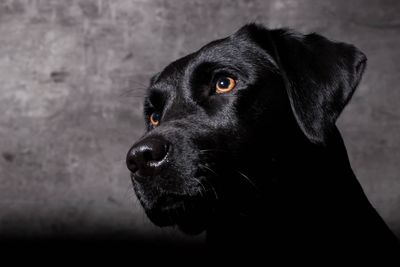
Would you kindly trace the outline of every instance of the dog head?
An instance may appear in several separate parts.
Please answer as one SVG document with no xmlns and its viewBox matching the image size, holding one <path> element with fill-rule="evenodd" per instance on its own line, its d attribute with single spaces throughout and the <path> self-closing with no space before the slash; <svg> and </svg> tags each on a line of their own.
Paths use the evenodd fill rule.
<svg viewBox="0 0 400 267">
<path fill-rule="evenodd" d="M 268 178 L 269 168 L 277 153 L 281 153 L 282 146 L 300 141 L 311 146 L 323 146 L 327 144 L 336 120 L 351 97 L 360 80 L 366 64 L 366 57 L 352 45 L 331 41 L 317 34 L 304 35 L 284 29 L 270 30 L 259 25 L 251 24 L 245 26 L 231 36 L 209 43 L 198 51 L 173 62 L 151 79 L 144 102 L 144 115 L 147 127 L 146 133 L 130 149 L 127 156 L 127 164 L 130 171 L 135 191 L 149 218 L 158 226 L 177 225 L 186 233 L 198 233 L 205 229 L 212 217 L 222 209 L 241 212 L 252 206 L 251 202 L 259 193 Z"/>
</svg>

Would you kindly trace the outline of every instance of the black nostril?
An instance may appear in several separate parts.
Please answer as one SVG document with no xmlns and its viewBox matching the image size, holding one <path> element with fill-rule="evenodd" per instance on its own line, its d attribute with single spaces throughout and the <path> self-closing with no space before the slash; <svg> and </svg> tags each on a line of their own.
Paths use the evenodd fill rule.
<svg viewBox="0 0 400 267">
<path fill-rule="evenodd" d="M 160 170 L 163 164 L 165 158 L 168 153 L 170 147 L 169 143 L 162 139 L 152 137 L 154 138 L 143 140 L 133 146 L 128 153 L 126 160 L 127 166 L 129 170 L 133 173 L 138 173 L 142 176 L 148 176 L 157 174 Z"/>
<path fill-rule="evenodd" d="M 167 144 L 169 143 L 156 142 L 154 144 L 153 142 L 151 149 L 146 151 L 144 151 L 144 159 L 148 162 L 153 161 L 155 162 L 160 161 L 165 157 L 168 152 L 169 145 Z"/>
<path fill-rule="evenodd" d="M 152 154 L 153 152 L 149 150 L 145 150 L 144 152 L 143 150 L 143 155 L 142 155 L 144 160 L 147 162 L 151 161 L 153 160 L 153 156 Z"/>
<path fill-rule="evenodd" d="M 138 169 L 138 164 L 137 166 L 136 162 L 131 155 L 131 149 L 128 153 L 126 160 L 127 168 L 133 173 L 135 173 Z"/>
</svg>

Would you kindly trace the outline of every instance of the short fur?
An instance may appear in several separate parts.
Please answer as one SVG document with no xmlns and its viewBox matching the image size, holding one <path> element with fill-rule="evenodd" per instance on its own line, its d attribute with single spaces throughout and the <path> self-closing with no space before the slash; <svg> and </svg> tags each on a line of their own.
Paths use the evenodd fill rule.
<svg viewBox="0 0 400 267">
<path fill-rule="evenodd" d="M 329 40 L 315 33 L 305 35 L 286 29 L 271 30 L 255 24 L 248 24 L 229 37 L 211 42 L 199 50 L 172 63 L 152 78 L 144 104 L 144 115 L 148 131 L 131 149 L 127 156 L 128 167 L 132 159 L 132 149 L 156 139 L 170 144 L 167 158 L 156 174 L 132 175 L 133 184 L 137 195 L 151 221 L 160 226 L 178 225 L 185 233 L 196 234 L 206 231 L 209 247 L 218 255 L 227 250 L 241 252 L 230 256 L 257 255 L 263 258 L 272 258 L 278 255 L 301 255 L 306 258 L 314 258 L 318 255 L 334 258 L 349 256 L 367 258 L 393 255 L 398 248 L 398 241 L 367 199 L 351 168 L 343 141 L 335 123 L 360 81 L 366 65 L 366 56 L 352 45 Z M 237 87 L 228 94 L 215 94 L 215 78 L 223 74 L 237 79 Z M 161 115 L 160 123 L 156 128 L 149 125 L 149 117 L 155 111 Z"/>
</svg>

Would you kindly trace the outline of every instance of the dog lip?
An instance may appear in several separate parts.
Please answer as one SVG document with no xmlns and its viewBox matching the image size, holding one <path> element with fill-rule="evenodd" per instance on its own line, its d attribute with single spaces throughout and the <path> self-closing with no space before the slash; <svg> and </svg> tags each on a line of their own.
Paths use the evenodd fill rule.
<svg viewBox="0 0 400 267">
<path fill-rule="evenodd" d="M 160 227 L 177 225 L 182 232 L 193 235 L 201 233 L 205 228 L 208 223 L 209 219 L 212 215 L 211 208 L 201 201 L 191 202 L 191 197 L 184 195 L 170 193 L 172 194 L 163 194 L 154 201 L 152 208 L 146 210 L 149 219 L 156 225 Z"/>
<path fill-rule="evenodd" d="M 185 216 L 184 207 L 184 201 L 175 198 L 170 196 L 164 196 L 159 199 L 157 199 L 155 203 L 153 208 L 145 212 L 149 215 L 150 220 L 155 224 L 161 227 L 164 226 L 171 226 L 177 224 L 181 219 L 181 218 Z"/>
<path fill-rule="evenodd" d="M 171 207 L 180 205 L 184 202 L 185 198 L 185 196 L 172 193 L 167 193 L 158 197 L 155 203 L 157 207 L 159 207 L 160 210 L 166 209 L 170 209 Z"/>
<path fill-rule="evenodd" d="M 142 179 L 146 178 L 146 176 L 142 176 L 139 172 L 130 172 L 130 174 L 132 181 L 136 179 Z"/>
</svg>

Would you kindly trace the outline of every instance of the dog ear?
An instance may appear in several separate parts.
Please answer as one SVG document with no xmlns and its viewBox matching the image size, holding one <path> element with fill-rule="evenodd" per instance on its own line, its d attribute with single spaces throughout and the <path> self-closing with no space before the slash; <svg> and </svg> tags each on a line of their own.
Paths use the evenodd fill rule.
<svg viewBox="0 0 400 267">
<path fill-rule="evenodd" d="M 309 140 L 314 143 L 325 144 L 329 135 L 335 126 L 335 122 L 353 94 L 360 81 L 366 65 L 366 56 L 354 46 L 344 43 L 331 41 L 315 33 L 304 35 L 286 29 L 268 30 L 260 25 L 248 25 L 246 30 L 273 58 L 278 67 L 286 85 L 287 92 L 294 115 L 301 129 Z"/>
</svg>

